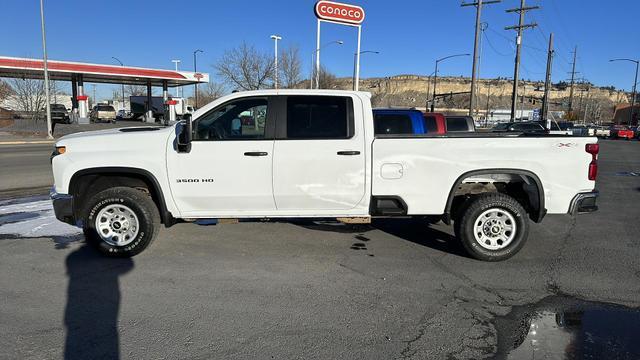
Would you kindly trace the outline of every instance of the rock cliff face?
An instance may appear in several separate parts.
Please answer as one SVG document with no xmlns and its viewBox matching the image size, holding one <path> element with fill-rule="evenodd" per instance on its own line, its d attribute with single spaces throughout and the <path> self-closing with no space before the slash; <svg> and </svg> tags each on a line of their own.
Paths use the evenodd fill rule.
<svg viewBox="0 0 640 360">
<path fill-rule="evenodd" d="M 427 101 L 431 99 L 433 91 L 433 79 L 428 77 L 413 75 L 400 75 L 391 77 L 361 79 L 360 90 L 372 92 L 375 106 L 395 106 L 424 107 Z M 628 103 L 628 97 L 624 92 L 594 87 L 584 84 L 577 84 L 574 89 L 574 97 L 573 106 L 574 110 L 581 108 L 586 112 L 598 112 L 603 118 L 612 117 L 615 105 L 621 103 Z M 435 104 L 437 108 L 468 108 L 469 94 L 457 94 L 470 91 L 471 79 L 462 77 L 439 77 L 437 83 L 437 94 L 444 94 L 453 93 L 455 95 L 444 97 Z M 512 81 L 505 79 L 479 79 L 478 103 L 480 108 L 486 108 L 488 94 L 490 108 L 509 108 L 511 103 Z M 544 91 L 544 82 L 520 82 L 519 95 L 524 94 L 525 98 L 524 107 L 528 109 L 540 107 Z M 566 110 L 568 106 L 570 91 L 569 87 L 554 86 L 551 90 L 550 98 L 553 103 L 551 108 L 555 110 Z M 337 88 L 349 90 L 352 86 L 352 78 L 339 78 L 337 82 Z"/>
</svg>

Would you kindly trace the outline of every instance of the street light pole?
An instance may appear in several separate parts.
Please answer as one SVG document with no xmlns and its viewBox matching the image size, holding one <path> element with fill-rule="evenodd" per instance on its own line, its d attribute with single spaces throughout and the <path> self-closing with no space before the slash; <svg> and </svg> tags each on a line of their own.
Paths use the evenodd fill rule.
<svg viewBox="0 0 640 360">
<path fill-rule="evenodd" d="M 438 66 L 441 61 L 451 58 L 465 56 L 470 56 L 470 54 L 466 53 L 464 54 L 457 54 L 444 57 L 436 60 L 435 65 L 434 78 L 434 82 L 433 95 L 431 107 L 431 112 L 434 112 L 435 108 L 436 94 L 437 81 L 438 71 Z"/>
<path fill-rule="evenodd" d="M 193 52 L 194 74 L 195 73 L 197 73 L 197 53 L 202 52 L 204 52 L 202 50 L 198 49 Z M 194 94 L 195 98 L 195 107 L 197 110 L 198 106 L 198 86 L 199 78 L 197 78 L 197 81 L 195 85 L 195 90 Z"/>
<path fill-rule="evenodd" d="M 353 90 L 358 92 L 359 88 L 359 78 L 356 73 L 356 69 L 358 66 L 357 57 L 358 53 L 354 53 L 354 61 L 353 82 Z M 361 55 L 367 53 L 379 54 L 381 52 L 377 51 L 360 51 L 359 54 Z"/>
<path fill-rule="evenodd" d="M 40 0 L 41 29 L 42 35 L 43 57 L 44 82 L 45 90 L 46 109 L 47 129 L 47 138 L 53 139 L 53 135 L 50 104 L 49 82 L 48 69 L 47 58 L 46 39 L 46 35 L 44 15 L 44 9 L 43 0 Z"/>
<path fill-rule="evenodd" d="M 124 83 L 122 83 L 122 109 L 124 112 L 125 108 L 125 92 Z M 119 62 L 122 67 L 124 67 L 124 65 L 118 58 L 114 57 L 111 58 L 115 59 L 118 63 Z"/>
<path fill-rule="evenodd" d="M 636 88 L 638 81 L 638 72 L 640 65 L 640 60 L 636 60 L 624 58 L 620 59 L 613 59 L 609 60 L 610 62 L 621 61 L 627 61 L 632 62 L 636 64 L 636 68 L 635 75 L 632 92 L 632 99 L 630 111 L 630 115 L 629 126 L 631 126 L 634 118 L 636 97 L 637 91 L 636 93 L 637 88 Z"/>
<path fill-rule="evenodd" d="M 282 39 L 282 37 L 277 35 L 271 35 L 270 38 L 274 40 L 274 72 L 275 78 L 274 85 L 275 89 L 278 89 L 278 41 Z"/>
<path fill-rule="evenodd" d="M 183 92 L 181 87 L 176 87 L 176 96 L 179 97 L 183 97 Z M 175 71 L 178 72 L 178 64 L 181 63 L 181 60 L 177 59 L 171 60 L 175 65 Z"/>
<path fill-rule="evenodd" d="M 319 88 L 319 75 L 320 69 L 319 62 L 315 63 L 315 71 L 314 68 L 314 58 L 318 61 L 319 61 L 319 53 L 320 51 L 330 45 L 335 44 L 341 45 L 345 43 L 341 40 L 336 40 L 338 41 L 333 41 L 325 44 L 312 52 L 312 63 L 311 61 L 312 69 L 310 79 L 311 84 L 310 89 L 313 89 L 313 78 L 315 78 L 316 86 L 316 88 Z M 315 77 L 314 74 L 314 70 L 315 72 Z"/>
</svg>

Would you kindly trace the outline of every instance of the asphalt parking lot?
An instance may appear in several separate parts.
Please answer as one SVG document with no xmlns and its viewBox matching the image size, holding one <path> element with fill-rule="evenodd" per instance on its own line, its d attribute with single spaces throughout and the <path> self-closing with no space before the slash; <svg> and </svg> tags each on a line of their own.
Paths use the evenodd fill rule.
<svg viewBox="0 0 640 360">
<path fill-rule="evenodd" d="M 184 223 L 161 231 L 159 238 L 143 254 L 131 259 L 106 259 L 85 245 L 78 230 L 57 225 L 44 197 L 0 201 L 0 358 L 41 359 L 57 358 L 80 359 L 110 358 L 143 359 L 399 359 L 558 358 L 640 358 L 638 345 L 640 292 L 640 141 L 606 141 L 602 143 L 597 187 L 601 192 L 599 212 L 578 217 L 548 216 L 542 224 L 533 224 L 527 245 L 516 257 L 502 263 L 484 263 L 466 257 L 452 237 L 452 229 L 439 223 L 430 227 L 421 222 L 383 221 L 368 227 L 319 222 L 283 223 L 279 222 L 205 226 Z M 594 343 L 620 340 L 623 346 L 583 346 L 587 321 L 575 332 L 575 313 L 585 314 L 603 310 L 598 328 L 607 330 Z M 625 344 L 613 329 L 621 327 L 630 339 Z M 547 338 L 536 338 L 534 327 L 547 331 Z"/>
</svg>

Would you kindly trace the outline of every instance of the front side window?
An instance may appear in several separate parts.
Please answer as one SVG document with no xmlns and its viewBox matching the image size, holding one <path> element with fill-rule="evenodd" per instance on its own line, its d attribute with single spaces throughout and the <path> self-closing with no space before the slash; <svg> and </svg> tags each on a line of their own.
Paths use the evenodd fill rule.
<svg viewBox="0 0 640 360">
<path fill-rule="evenodd" d="M 351 103 L 352 99 L 348 97 L 326 96 L 290 96 L 287 100 L 287 133 L 286 135 L 288 139 L 345 139 L 352 136 L 353 120 L 353 112 Z"/>
<path fill-rule="evenodd" d="M 194 136 L 194 140 L 240 140 L 265 139 L 265 128 L 267 116 L 268 102 L 268 98 L 245 98 L 229 102 L 218 107 L 196 120 Z"/>
</svg>

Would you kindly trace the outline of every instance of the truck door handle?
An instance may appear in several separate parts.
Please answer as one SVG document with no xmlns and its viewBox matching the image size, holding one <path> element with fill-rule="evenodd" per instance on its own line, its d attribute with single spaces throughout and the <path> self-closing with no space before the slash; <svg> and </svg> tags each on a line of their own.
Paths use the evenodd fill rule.
<svg viewBox="0 0 640 360">
<path fill-rule="evenodd" d="M 359 155 L 360 153 L 360 151 L 339 151 L 338 150 L 337 155 L 348 156 Z"/>
<path fill-rule="evenodd" d="M 266 152 L 246 152 L 245 151 L 244 156 L 266 156 L 269 154 Z"/>
</svg>

